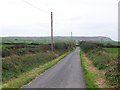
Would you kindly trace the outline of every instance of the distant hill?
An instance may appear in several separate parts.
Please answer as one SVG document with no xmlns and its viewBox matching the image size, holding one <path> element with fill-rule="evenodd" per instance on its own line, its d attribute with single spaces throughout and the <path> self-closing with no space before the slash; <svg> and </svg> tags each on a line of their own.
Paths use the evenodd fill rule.
<svg viewBox="0 0 120 90">
<path fill-rule="evenodd" d="M 72 40 L 87 41 L 91 41 L 100 42 L 112 42 L 114 41 L 110 38 L 108 37 L 104 37 L 98 36 L 100 37 L 72 37 Z M 71 40 L 71 37 L 56 37 L 53 39 L 58 40 Z"/>
<path fill-rule="evenodd" d="M 5 43 L 50 43 L 50 39 L 51 41 L 50 37 L 2 37 L 2 42 Z M 85 41 L 89 41 L 102 42 L 112 42 L 113 40 L 112 39 L 108 37 L 103 37 L 99 36 L 97 37 L 72 37 L 72 40 L 75 41 L 76 40 L 81 41 L 81 40 Z M 71 41 L 71 37 L 63 36 L 55 36 L 54 38 L 54 42 L 58 42 L 67 41 L 65 42 L 69 41 L 67 42 Z"/>
<path fill-rule="evenodd" d="M 107 42 L 105 41 L 109 42 L 113 41 L 111 38 L 107 37 L 102 37 L 98 36 L 100 37 L 73 37 L 74 40 L 79 40 L 88 41 L 92 41 L 103 42 Z"/>
</svg>

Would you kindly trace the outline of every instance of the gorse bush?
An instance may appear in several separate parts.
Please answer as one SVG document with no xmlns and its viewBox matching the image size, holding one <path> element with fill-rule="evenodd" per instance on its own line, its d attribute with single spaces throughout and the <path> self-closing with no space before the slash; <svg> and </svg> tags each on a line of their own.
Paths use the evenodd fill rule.
<svg viewBox="0 0 120 90">
<path fill-rule="evenodd" d="M 9 45 L 5 44 L 7 47 L 6 48 L 2 48 L 2 57 L 4 57 L 14 55 L 24 55 L 30 53 L 34 53 L 32 54 L 40 52 L 45 52 L 49 50 L 50 52 L 51 48 L 51 45 L 49 44 L 22 44 L 24 43 L 20 44 L 22 43 L 18 44 L 19 43 L 15 44 L 16 43 L 12 44 L 13 43 L 9 44 L 7 44 Z M 72 45 L 68 43 L 54 43 L 54 49 L 55 51 L 60 50 L 67 50 L 74 47 L 72 46 L 74 45 Z M 4 44 L 2 45 L 4 46 Z"/>
<path fill-rule="evenodd" d="M 20 56 L 12 56 L 10 59 L 9 57 L 3 60 L 3 67 L 2 65 L 3 71 L 3 82 L 13 77 L 16 77 L 21 73 L 31 70 L 31 69 L 43 64 L 50 61 L 51 60 L 55 58 L 55 55 L 46 53 L 38 53 L 36 54 L 29 55 L 18 57 Z"/>
<path fill-rule="evenodd" d="M 91 59 L 93 63 L 95 67 L 96 67 L 101 70 L 106 69 L 109 65 L 110 59 L 108 57 L 107 59 L 105 55 L 102 56 L 103 52 L 97 52 L 99 51 L 95 52 L 91 51 L 93 52 L 88 52 L 90 53 L 86 55 L 90 58 L 90 61 Z M 108 56 L 110 55 L 105 54 Z"/>
<path fill-rule="evenodd" d="M 63 43 L 55 43 L 54 46 L 55 49 L 58 49 L 61 50 L 59 49 L 63 50 L 68 49 L 67 44 Z"/>
<path fill-rule="evenodd" d="M 9 49 L 4 49 L 6 50 L 2 50 L 2 57 L 10 56 L 11 54 Z"/>
<path fill-rule="evenodd" d="M 72 46 L 67 43 L 54 43 L 54 52 L 55 53 L 51 52 L 51 47 L 50 49 L 51 45 L 49 44 L 40 44 L 35 45 L 31 44 L 33 45 L 24 44 L 26 45 L 22 44 L 24 45 L 19 44 L 15 45 L 15 44 L 11 46 L 11 44 L 9 47 L 9 45 L 5 48 L 3 49 L 3 53 L 1 54 L 5 57 L 2 60 L 2 79 L 3 83 L 13 78 L 16 78 L 21 74 L 28 71 L 33 69 L 41 65 L 45 64 L 50 61 L 69 50 L 69 48 L 73 48 Z"/>
<path fill-rule="evenodd" d="M 73 48 L 74 47 L 74 43 L 55 43 L 54 46 L 55 49 L 62 50 L 68 50 Z"/>
<path fill-rule="evenodd" d="M 43 51 L 43 52 L 47 50 L 49 50 L 50 46 L 46 44 L 44 45 L 45 44 L 37 45 L 31 45 L 21 44 L 17 44 L 19 45 L 14 45 L 10 46 L 12 45 L 7 45 L 7 47 L 6 48 L 2 48 L 2 57 L 4 57 L 14 55 L 24 55 L 30 53 L 35 53 Z"/>
<path fill-rule="evenodd" d="M 105 74 L 106 79 L 108 80 L 110 85 L 114 87 L 120 87 L 120 74 L 119 70 L 118 66 L 119 68 L 119 64 L 120 62 L 118 61 L 118 57 L 115 56 L 107 52 L 102 48 L 105 46 L 99 43 L 88 42 L 82 41 L 81 43 L 80 41 L 80 46 L 83 52 L 84 51 L 88 57 L 93 63 L 93 65 L 97 68 L 101 70 L 105 70 L 106 73 Z M 105 47 L 107 47 L 106 45 Z"/>
<path fill-rule="evenodd" d="M 82 41 L 81 43 L 80 41 L 80 46 L 85 53 L 89 52 L 91 50 L 98 48 L 100 46 L 98 44 L 90 42 Z"/>
<path fill-rule="evenodd" d="M 109 67 L 109 70 L 108 68 L 105 74 L 105 76 L 109 81 L 109 83 L 110 85 L 115 87 L 120 88 L 120 72 L 118 71 L 118 67 L 116 62 L 114 63 L 113 64 L 112 62 L 111 67 Z"/>
</svg>

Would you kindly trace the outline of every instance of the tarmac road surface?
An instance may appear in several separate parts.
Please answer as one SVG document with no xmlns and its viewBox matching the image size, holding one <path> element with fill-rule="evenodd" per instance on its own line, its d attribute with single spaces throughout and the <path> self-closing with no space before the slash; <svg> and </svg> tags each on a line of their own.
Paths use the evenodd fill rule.
<svg viewBox="0 0 120 90">
<path fill-rule="evenodd" d="M 80 57 L 80 53 L 79 55 L 80 50 L 78 46 L 76 49 L 77 50 L 75 50 L 68 55 L 54 66 L 51 68 L 46 72 L 39 76 L 31 82 L 23 87 L 24 88 L 85 88 L 84 76 L 83 75 L 81 64 Z"/>
</svg>

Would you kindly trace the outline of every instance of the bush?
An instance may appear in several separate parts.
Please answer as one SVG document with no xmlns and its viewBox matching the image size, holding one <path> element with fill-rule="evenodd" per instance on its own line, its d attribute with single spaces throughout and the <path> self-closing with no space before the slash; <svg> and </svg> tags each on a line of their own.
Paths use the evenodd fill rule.
<svg viewBox="0 0 120 90">
<path fill-rule="evenodd" d="M 55 49 L 60 50 L 67 50 L 68 49 L 67 44 L 63 43 L 55 43 L 54 46 Z"/>
<path fill-rule="evenodd" d="M 120 74 L 119 70 L 120 72 L 119 66 L 120 68 L 120 60 L 119 58 L 120 56 L 117 57 L 109 53 L 102 49 L 104 47 L 106 47 L 106 46 L 103 45 L 99 43 L 88 42 L 82 41 L 81 43 L 80 41 L 80 46 L 83 51 L 85 52 L 88 57 L 93 63 L 95 67 L 101 70 L 105 70 L 106 74 L 105 72 L 105 76 L 109 83 L 112 87 L 120 87 Z M 107 44 L 107 47 L 110 47 L 111 47 L 111 44 Z"/>
<path fill-rule="evenodd" d="M 35 43 L 34 45 L 34 43 L 28 44 L 16 44 L 16 46 L 14 42 L 13 46 L 11 43 L 11 45 L 7 44 L 9 45 L 6 44 L 7 47 L 5 48 L 3 48 L 2 53 L 2 57 L 5 57 L 13 55 L 24 55 L 29 53 L 33 53 L 34 54 L 40 52 L 46 52 L 51 50 L 51 44 L 39 44 Z M 72 45 L 68 43 L 54 43 L 54 51 L 60 51 L 64 52 L 65 49 L 65 51 L 70 49 L 73 48 L 73 45 Z"/>
<path fill-rule="evenodd" d="M 6 50 L 2 50 L 2 57 L 10 56 L 11 54 L 9 49 L 4 49 Z"/>
<path fill-rule="evenodd" d="M 91 51 L 93 52 L 89 52 L 87 55 L 90 59 L 90 61 L 91 59 L 93 63 L 95 67 L 96 67 L 101 70 L 102 70 L 106 69 L 109 65 L 109 63 L 112 58 L 111 59 L 107 58 L 111 56 L 107 54 L 102 51 Z"/>
<path fill-rule="evenodd" d="M 23 45 L 15 45 L 11 47 L 9 46 L 8 48 L 4 48 L 3 53 L 4 58 L 2 62 L 2 72 L 3 70 L 2 74 L 3 78 L 2 76 L 3 82 L 4 82 L 12 78 L 14 78 L 19 77 L 17 76 L 32 69 L 37 67 L 50 61 L 54 59 L 55 58 L 68 50 L 69 50 L 69 47 L 72 47 L 68 45 L 70 44 L 62 43 L 55 43 L 54 46 L 54 51 L 56 52 L 52 53 L 50 51 L 50 44 L 46 44 L 34 45 L 25 45 L 27 44 Z M 11 57 L 6 57 L 6 56 L 10 56 Z"/>
<path fill-rule="evenodd" d="M 38 66 L 47 62 L 48 62 L 54 58 L 56 57 L 52 54 L 43 53 L 39 53 L 37 54 L 25 56 L 19 56 L 21 57 L 17 56 L 14 56 L 10 58 L 7 58 L 3 60 L 3 65 L 2 63 L 3 67 L 2 66 L 3 70 L 3 81 L 5 81 L 13 77 L 17 77 L 18 75 L 19 74 L 27 71 L 32 69 L 33 68 L 37 67 Z"/>
<path fill-rule="evenodd" d="M 81 43 L 80 41 L 80 46 L 85 53 L 86 53 L 97 48 L 100 48 L 100 45 L 95 43 L 83 41 Z"/>
</svg>

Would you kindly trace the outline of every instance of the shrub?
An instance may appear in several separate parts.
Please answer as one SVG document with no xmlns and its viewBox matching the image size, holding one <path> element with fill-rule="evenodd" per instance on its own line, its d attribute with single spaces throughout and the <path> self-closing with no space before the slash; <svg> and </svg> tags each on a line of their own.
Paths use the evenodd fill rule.
<svg viewBox="0 0 120 90">
<path fill-rule="evenodd" d="M 60 50 L 67 50 L 68 49 L 67 44 L 63 43 L 55 43 L 54 46 L 55 49 Z"/>
<path fill-rule="evenodd" d="M 95 67 L 96 67 L 101 70 L 106 69 L 109 65 L 109 63 L 111 59 L 107 58 L 107 57 L 111 56 L 101 51 L 95 51 L 97 50 L 90 52 L 86 55 L 90 58 L 90 61 L 91 59 L 93 63 Z"/>
<path fill-rule="evenodd" d="M 99 48 L 99 45 L 95 43 L 83 41 L 81 43 L 80 41 L 80 46 L 85 53 L 89 52 L 89 51 L 94 49 Z"/>
<path fill-rule="evenodd" d="M 34 44 L 30 45 L 23 44 L 21 45 L 15 45 L 14 43 L 14 46 L 6 48 L 3 50 L 3 54 L 4 58 L 2 62 L 2 70 L 3 82 L 4 82 L 12 78 L 16 78 L 17 76 L 34 68 L 36 68 L 36 67 L 46 63 L 54 59 L 55 58 L 68 50 L 69 50 L 69 44 L 63 43 L 55 43 L 54 46 L 54 51 L 56 52 L 52 53 L 50 51 L 50 44 L 46 44 L 32 45 Z M 6 56 L 10 56 L 11 57 L 6 57 Z"/>
<path fill-rule="evenodd" d="M 51 60 L 55 57 L 53 54 L 42 53 L 38 53 L 38 54 L 29 55 L 25 56 L 15 56 L 7 58 L 3 60 L 3 65 L 2 63 L 3 67 L 2 65 L 3 71 L 3 81 L 5 81 L 13 77 L 17 77 L 18 75 L 19 74 L 27 71 L 32 69 L 33 68 L 34 68 L 40 65 L 50 61 Z"/>
<path fill-rule="evenodd" d="M 101 48 L 105 47 L 103 45 L 98 43 L 88 42 L 82 41 L 81 43 L 80 41 L 80 46 L 83 51 L 85 52 L 88 57 L 93 63 L 95 67 L 101 70 L 105 70 L 105 76 L 109 83 L 112 87 L 118 87 L 116 88 L 120 87 L 120 68 L 119 70 L 120 64 L 120 60 L 119 58 L 120 56 L 115 56 L 107 52 L 103 49 Z M 106 45 L 111 47 L 111 46 L 110 44 Z"/>
<path fill-rule="evenodd" d="M 10 56 L 11 54 L 9 49 L 5 49 L 5 51 L 3 48 L 2 53 L 2 57 Z"/>
</svg>

